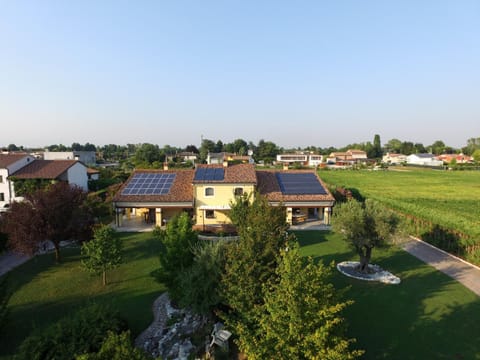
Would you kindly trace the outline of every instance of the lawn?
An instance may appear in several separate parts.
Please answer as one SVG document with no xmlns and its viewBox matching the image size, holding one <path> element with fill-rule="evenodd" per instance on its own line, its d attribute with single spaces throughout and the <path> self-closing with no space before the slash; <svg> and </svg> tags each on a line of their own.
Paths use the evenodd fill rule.
<svg viewBox="0 0 480 360">
<path fill-rule="evenodd" d="M 319 172 L 320 177 L 328 184 L 356 189 L 365 197 L 376 199 L 389 206 L 404 213 L 413 215 L 449 229 L 457 230 L 478 240 L 480 234 L 480 209 L 479 205 L 480 197 L 480 171 L 449 171 L 408 169 L 403 171 L 353 171 L 349 170 L 323 171 Z"/>
<path fill-rule="evenodd" d="M 335 270 L 332 281 L 338 289 L 346 289 L 346 297 L 355 301 L 345 313 L 349 326 L 348 335 L 357 339 L 357 347 L 367 350 L 364 359 L 480 359 L 480 323 L 477 318 L 480 313 L 480 298 L 462 285 L 396 247 L 373 250 L 373 261 L 401 278 L 401 285 L 388 285 L 366 282 L 345 277 Z M 315 232 L 295 232 L 302 246 L 301 253 L 326 263 L 348 260 L 358 260 L 355 254 L 339 236 L 331 233 Z"/>
<path fill-rule="evenodd" d="M 364 282 L 347 278 L 335 271 L 332 280 L 338 289 L 346 289 L 345 296 L 356 301 L 344 314 L 349 324 L 348 335 L 357 339 L 357 346 L 367 351 L 364 359 L 480 359 L 480 323 L 477 318 L 480 311 L 480 298 L 458 283 L 399 249 L 394 247 L 386 249 L 375 249 L 373 255 L 374 262 L 402 278 L 401 285 L 386 285 Z M 101 277 L 92 276 L 83 271 L 80 265 L 79 248 L 63 249 L 64 260 L 61 265 L 54 265 L 53 254 L 39 256 L 12 271 L 9 276 L 15 290 L 10 301 L 10 321 L 2 331 L 0 342 L 0 358 L 7 359 L 15 350 L 16 346 L 35 328 L 40 330 L 80 306 L 91 301 L 110 303 L 117 308 L 128 322 L 135 335 L 147 327 L 152 320 L 151 305 L 164 288 L 152 278 L 151 272 L 158 268 L 158 243 L 153 240 L 150 233 L 125 233 L 120 235 L 124 240 L 126 252 L 126 263 L 109 273 L 107 288 L 101 287 Z M 355 255 L 338 236 L 327 232 L 296 232 L 302 246 L 302 254 L 311 256 L 326 263 L 355 259 Z"/>
<path fill-rule="evenodd" d="M 153 239 L 151 233 L 121 233 L 125 250 L 125 263 L 118 268 L 107 273 L 108 286 L 102 287 L 100 276 L 91 275 L 83 270 L 80 263 L 81 258 L 79 248 L 62 249 L 63 261 L 59 266 L 55 264 L 53 254 L 49 254 L 38 256 L 10 272 L 9 278 L 13 291 L 9 304 L 10 320 L 2 331 L 0 342 L 0 356 L 6 359 L 33 329 L 42 329 L 69 313 L 74 309 L 92 301 L 110 304 L 117 309 L 127 321 L 133 333 L 137 335 L 147 327 L 153 319 L 151 308 L 153 302 L 164 289 L 150 274 L 159 267 L 158 253 L 159 249 L 158 242 Z"/>
</svg>

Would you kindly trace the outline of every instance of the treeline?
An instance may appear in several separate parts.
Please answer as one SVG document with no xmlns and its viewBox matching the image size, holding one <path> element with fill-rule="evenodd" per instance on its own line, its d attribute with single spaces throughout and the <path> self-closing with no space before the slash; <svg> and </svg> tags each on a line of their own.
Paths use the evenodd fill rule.
<svg viewBox="0 0 480 360">
<path fill-rule="evenodd" d="M 124 162 L 130 165 L 138 167 L 144 165 L 151 167 L 159 167 L 163 162 L 168 161 L 179 163 L 184 160 L 177 155 L 183 152 L 196 153 L 200 162 L 205 162 L 209 153 L 227 152 L 239 155 L 246 155 L 251 153 L 256 162 L 272 163 L 278 154 L 299 151 L 309 151 L 317 154 L 328 155 L 333 152 L 341 152 L 350 149 L 364 150 L 369 158 L 380 159 L 384 153 L 400 153 L 406 155 L 417 153 L 431 153 L 435 155 L 461 153 L 474 156 L 476 160 L 480 162 L 480 137 L 468 139 L 465 147 L 455 148 L 446 144 L 440 139 L 429 145 L 396 139 L 391 139 L 382 145 L 380 135 L 376 134 L 372 141 L 349 144 L 341 148 L 312 146 L 292 148 L 285 148 L 278 145 L 273 142 L 262 139 L 256 143 L 242 139 L 237 139 L 229 143 L 225 143 L 220 140 L 202 139 L 200 147 L 191 144 L 184 147 L 178 147 L 167 145 L 161 146 L 149 143 L 120 145 L 116 144 L 110 144 L 99 146 L 89 143 L 84 144 L 74 143 L 69 147 L 62 144 L 55 144 L 44 147 L 49 151 L 96 151 L 98 162 Z M 42 150 L 44 149 L 28 149 L 14 144 L 10 144 L 2 150 L 9 151 Z"/>
</svg>

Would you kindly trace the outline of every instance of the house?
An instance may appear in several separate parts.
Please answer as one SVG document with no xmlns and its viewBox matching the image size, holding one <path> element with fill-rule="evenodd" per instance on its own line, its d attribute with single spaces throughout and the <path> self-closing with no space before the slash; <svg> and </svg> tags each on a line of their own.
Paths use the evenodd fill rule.
<svg viewBox="0 0 480 360">
<path fill-rule="evenodd" d="M 89 181 L 92 180 L 99 180 L 100 176 L 100 171 L 95 169 L 89 168 L 87 168 L 87 178 Z"/>
<path fill-rule="evenodd" d="M 318 154 L 307 153 L 299 152 L 300 153 L 288 154 L 278 154 L 276 157 L 276 163 L 289 164 L 298 163 L 305 166 L 310 166 L 315 167 L 321 165 L 323 160 L 323 156 Z"/>
<path fill-rule="evenodd" d="M 88 192 L 88 184 L 87 167 L 82 162 L 75 160 L 35 160 L 15 171 L 9 177 L 10 179 L 14 178 L 16 180 L 28 180 L 33 179 L 55 181 L 65 181 L 72 185 L 75 185 Z"/>
<path fill-rule="evenodd" d="M 13 182 L 9 178 L 9 176 L 30 163 L 36 160 L 34 157 L 28 154 L 22 153 L 2 153 L 0 156 L 0 211 L 4 211 L 10 206 L 11 202 L 16 200 L 15 192 Z"/>
<path fill-rule="evenodd" d="M 47 150 L 43 154 L 43 160 L 76 160 L 80 161 L 84 164 L 89 165 L 96 165 L 96 155 L 95 151 L 78 151 L 56 152 Z"/>
<path fill-rule="evenodd" d="M 454 160 L 455 160 L 457 164 L 462 164 L 471 163 L 475 162 L 472 156 L 465 155 L 462 153 L 460 154 L 443 154 L 436 157 L 436 159 L 441 161 L 445 164 L 450 164 Z"/>
<path fill-rule="evenodd" d="M 215 153 L 210 153 L 210 151 L 207 155 L 207 164 L 222 164 L 225 162 L 237 162 L 253 164 L 254 163 L 253 159 L 251 155 L 239 155 L 232 153 L 225 152 Z"/>
<path fill-rule="evenodd" d="M 314 171 L 300 171 L 256 170 L 252 164 L 240 164 L 230 165 L 226 161 L 224 164 L 208 165 L 198 165 L 196 169 L 154 170 L 136 170 L 115 195 L 113 202 L 116 210 L 116 226 L 122 226 L 123 219 L 133 216 L 143 216 L 146 221 L 160 226 L 166 223 L 173 216 L 183 211 L 187 212 L 192 216 L 195 229 L 209 230 L 216 229 L 226 230 L 232 228 L 229 216 L 230 206 L 238 196 L 246 193 L 253 194 L 257 191 L 268 199 L 271 205 L 284 207 L 285 211 L 286 221 L 292 224 L 310 219 L 322 220 L 327 225 L 330 221 L 330 212 L 335 200 Z"/>
<path fill-rule="evenodd" d="M 435 155 L 426 153 L 422 153 L 418 154 L 412 154 L 407 156 L 407 160 L 406 163 L 408 164 L 424 166 L 442 166 L 443 164 L 444 163 L 440 160 L 435 160 Z"/>
<path fill-rule="evenodd" d="M 384 155 L 383 154 L 382 161 L 383 163 L 390 164 L 399 164 L 406 163 L 407 161 L 407 156 L 403 154 L 392 153 L 388 153 Z"/>
<path fill-rule="evenodd" d="M 353 149 L 350 149 L 345 152 L 333 152 L 329 155 L 327 159 L 327 163 L 331 165 L 335 165 L 345 167 L 352 166 L 357 163 L 365 163 L 369 160 L 365 151 Z"/>
</svg>

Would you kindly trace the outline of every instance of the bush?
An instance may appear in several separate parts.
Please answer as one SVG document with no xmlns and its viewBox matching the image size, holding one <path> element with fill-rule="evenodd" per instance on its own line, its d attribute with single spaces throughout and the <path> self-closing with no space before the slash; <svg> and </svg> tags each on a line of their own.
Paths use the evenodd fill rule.
<svg viewBox="0 0 480 360">
<path fill-rule="evenodd" d="M 94 352 L 98 352 L 109 331 L 119 333 L 127 329 L 126 322 L 122 320 L 117 312 L 108 307 L 96 304 L 92 304 L 62 319 L 48 327 L 31 335 L 24 340 L 20 347 L 15 359 L 35 360 L 52 359 L 60 360 L 63 359 L 72 359 L 77 355 Z"/>
</svg>

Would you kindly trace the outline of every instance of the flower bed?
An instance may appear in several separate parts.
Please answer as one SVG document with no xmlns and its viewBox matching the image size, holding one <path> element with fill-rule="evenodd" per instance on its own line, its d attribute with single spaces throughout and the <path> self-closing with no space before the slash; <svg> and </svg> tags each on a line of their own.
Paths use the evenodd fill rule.
<svg viewBox="0 0 480 360">
<path fill-rule="evenodd" d="M 368 264 L 368 272 L 364 273 L 357 270 L 360 264 L 359 262 L 353 261 L 345 261 L 337 264 L 337 269 L 343 274 L 349 277 L 361 280 L 372 281 L 376 281 L 381 282 L 387 284 L 400 284 L 400 278 L 383 269 L 379 266 L 374 264 Z"/>
</svg>

